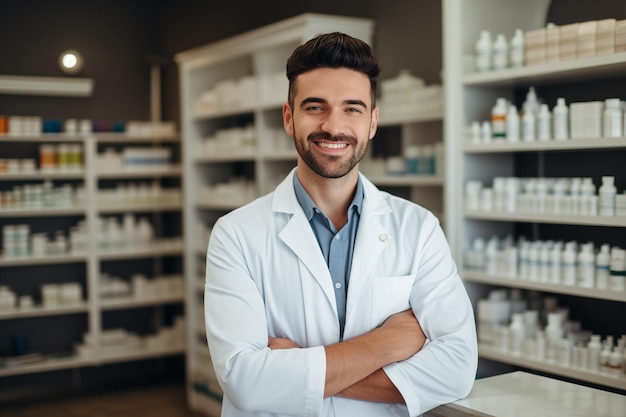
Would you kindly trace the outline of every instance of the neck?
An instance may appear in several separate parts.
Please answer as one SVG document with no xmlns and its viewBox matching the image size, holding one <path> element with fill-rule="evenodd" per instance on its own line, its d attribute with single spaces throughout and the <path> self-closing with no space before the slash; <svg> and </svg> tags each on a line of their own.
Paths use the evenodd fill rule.
<svg viewBox="0 0 626 417">
<path fill-rule="evenodd" d="M 338 231 L 347 221 L 347 214 L 348 208 L 353 199 L 358 179 L 358 168 L 356 167 L 349 173 L 343 177 L 339 178 L 324 178 L 310 171 L 307 166 L 304 170 L 299 165 L 297 173 L 298 178 L 305 189 L 316 205 L 333 223 Z"/>
</svg>

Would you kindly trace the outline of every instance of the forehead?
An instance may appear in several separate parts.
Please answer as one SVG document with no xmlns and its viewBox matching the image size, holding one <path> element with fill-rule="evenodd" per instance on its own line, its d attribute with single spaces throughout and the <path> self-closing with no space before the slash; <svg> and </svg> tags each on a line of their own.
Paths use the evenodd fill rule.
<svg viewBox="0 0 626 417">
<path fill-rule="evenodd" d="M 363 73 L 347 68 L 318 68 L 298 75 L 295 81 L 295 99 L 296 103 L 310 97 L 316 97 L 328 100 L 361 100 L 369 105 L 371 102 L 371 84 L 369 78 Z"/>
</svg>

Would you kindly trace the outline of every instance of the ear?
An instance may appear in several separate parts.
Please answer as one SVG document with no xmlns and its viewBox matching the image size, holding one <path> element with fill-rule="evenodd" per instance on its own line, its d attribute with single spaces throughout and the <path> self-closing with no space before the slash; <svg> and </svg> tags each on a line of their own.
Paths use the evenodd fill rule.
<svg viewBox="0 0 626 417">
<path fill-rule="evenodd" d="M 282 108 L 283 124 L 284 129 L 288 136 L 293 137 L 294 133 L 293 124 L 293 115 L 292 110 L 289 104 L 288 103 L 284 103 Z"/>
<path fill-rule="evenodd" d="M 369 140 L 373 139 L 377 131 L 377 130 L 379 111 L 378 107 L 375 107 L 372 111 L 371 122 L 369 132 Z"/>
</svg>

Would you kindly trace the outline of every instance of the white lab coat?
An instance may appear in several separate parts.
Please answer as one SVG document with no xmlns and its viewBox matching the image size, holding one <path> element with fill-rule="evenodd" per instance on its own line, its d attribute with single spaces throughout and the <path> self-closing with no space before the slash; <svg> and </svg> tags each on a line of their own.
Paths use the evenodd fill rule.
<svg viewBox="0 0 626 417">
<path fill-rule="evenodd" d="M 325 346 L 339 341 L 339 327 L 332 279 L 313 232 L 295 196 L 293 185 L 294 169 L 275 191 L 222 217 L 215 223 L 208 247 L 205 295 L 205 314 L 208 344 L 218 379 L 224 392 L 222 416 L 233 417 L 305 416 L 346 417 L 416 416 L 436 406 L 464 397 L 473 385 L 477 363 L 476 333 L 472 308 L 437 219 L 427 210 L 413 203 L 380 191 L 363 176 L 364 201 L 357 234 L 348 291 L 344 340 L 362 334 L 380 325 L 389 315 L 411 308 L 428 339 L 423 349 L 410 359 L 387 366 L 384 370 L 404 397 L 406 405 L 366 402 L 337 397 L 323 398 L 325 374 Z M 304 349 L 269 350 L 267 336 L 289 338 Z"/>
</svg>

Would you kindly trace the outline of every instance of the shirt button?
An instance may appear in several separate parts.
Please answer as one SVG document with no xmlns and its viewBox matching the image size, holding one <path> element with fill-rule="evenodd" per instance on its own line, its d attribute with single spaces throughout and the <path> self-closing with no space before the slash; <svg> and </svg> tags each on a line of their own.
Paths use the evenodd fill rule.
<svg viewBox="0 0 626 417">
<path fill-rule="evenodd" d="M 342 287 L 341 283 L 337 282 L 336 284 L 335 282 L 335 287 L 336 289 L 340 289 Z"/>
<path fill-rule="evenodd" d="M 337 234 L 335 238 L 336 240 L 340 240 L 341 238 L 341 234 Z"/>
<path fill-rule="evenodd" d="M 379 240 L 382 242 L 387 242 L 389 240 L 389 236 L 387 234 L 383 233 L 382 232 L 379 236 Z"/>
</svg>

